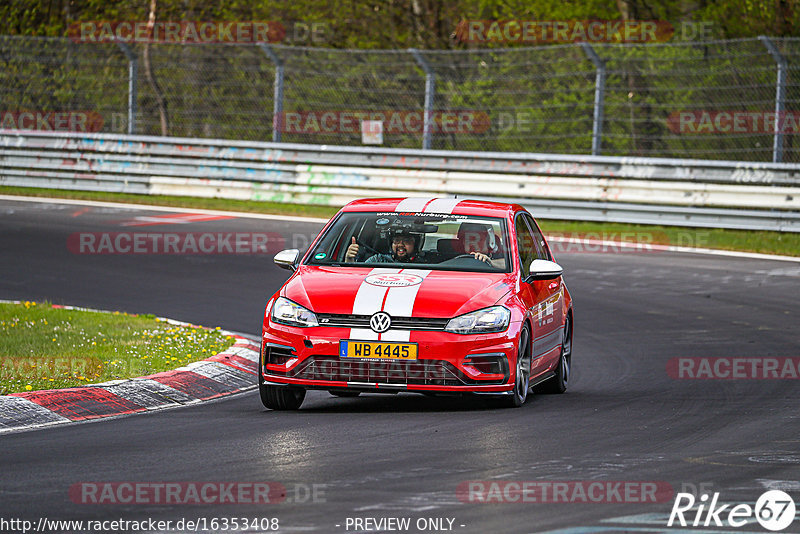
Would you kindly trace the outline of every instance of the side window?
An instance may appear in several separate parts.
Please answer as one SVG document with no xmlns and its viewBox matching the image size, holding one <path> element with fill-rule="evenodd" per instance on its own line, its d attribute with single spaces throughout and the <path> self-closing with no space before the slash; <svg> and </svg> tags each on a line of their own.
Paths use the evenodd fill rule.
<svg viewBox="0 0 800 534">
<path fill-rule="evenodd" d="M 516 217 L 515 226 L 520 261 L 521 263 L 521 270 L 523 277 L 527 277 L 530 273 L 530 265 L 533 260 L 537 258 L 536 240 L 522 215 Z"/>
<path fill-rule="evenodd" d="M 551 260 L 543 235 L 534 221 L 531 217 L 526 214 L 523 217 L 527 223 L 531 230 L 536 248 L 536 254 L 538 259 Z"/>
</svg>

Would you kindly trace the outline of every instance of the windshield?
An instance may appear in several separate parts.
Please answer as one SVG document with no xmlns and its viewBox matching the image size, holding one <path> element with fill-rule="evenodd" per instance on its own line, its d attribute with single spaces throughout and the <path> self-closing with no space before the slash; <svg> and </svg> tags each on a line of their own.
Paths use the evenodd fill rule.
<svg viewBox="0 0 800 534">
<path fill-rule="evenodd" d="M 508 272 L 510 266 L 507 228 L 505 219 L 473 216 L 432 213 L 414 214 L 349 212 L 340 215 L 307 257 L 306 264 L 366 267 L 387 266 L 409 268 L 488 272 Z"/>
</svg>

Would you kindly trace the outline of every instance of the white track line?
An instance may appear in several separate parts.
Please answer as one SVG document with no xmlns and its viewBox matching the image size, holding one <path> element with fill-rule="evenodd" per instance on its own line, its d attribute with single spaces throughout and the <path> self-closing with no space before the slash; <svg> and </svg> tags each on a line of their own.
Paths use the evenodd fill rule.
<svg viewBox="0 0 800 534">
<path fill-rule="evenodd" d="M 326 223 L 330 219 L 320 218 L 266 214 L 231 211 L 200 209 L 136 204 L 75 199 L 69 199 L 7 195 L 0 195 L 0 200 L 72 205 L 84 205 L 100 207 L 122 208 L 166 212 L 186 213 L 231 216 L 239 218 L 252 218 L 256 219 L 290 221 L 321 223 Z"/>
<path fill-rule="evenodd" d="M 754 259 L 795 262 L 800 262 L 800 257 L 767 254 L 716 249 L 684 247 L 671 245 L 647 244 L 641 243 L 621 242 L 601 240 L 591 240 L 576 238 L 569 238 L 557 236 L 547 238 L 549 242 L 558 242 L 583 245 L 584 246 L 588 245 L 593 247 L 600 246 L 607 248 L 629 248 L 638 249 L 643 252 L 651 252 L 655 251 L 664 252 L 673 252 L 699 254 L 723 256 Z M 569 254 L 569 250 L 559 252 L 563 254 Z"/>
<path fill-rule="evenodd" d="M 0 200 L 72 205 L 86 205 L 91 206 L 184 213 L 199 213 L 213 215 L 222 215 L 240 218 L 318 223 L 327 223 L 328 219 L 320 218 L 276 215 L 231 211 L 183 208 L 179 207 L 158 206 L 85 200 L 19 196 L 13 195 L 0 195 Z M 650 245 L 650 247 L 662 247 L 666 251 L 673 252 L 765 260 L 795 262 L 800 263 L 800 257 L 713 249 L 658 245 Z M 611 246 L 624 247 L 641 247 L 641 244 L 608 241 L 603 243 Z M 585 240 L 570 238 L 556 238 L 555 240 L 570 243 L 584 244 Z"/>
</svg>

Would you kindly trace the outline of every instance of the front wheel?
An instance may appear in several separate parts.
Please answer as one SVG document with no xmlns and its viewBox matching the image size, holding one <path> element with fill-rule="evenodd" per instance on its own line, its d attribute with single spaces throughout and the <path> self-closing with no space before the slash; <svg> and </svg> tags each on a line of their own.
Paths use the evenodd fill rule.
<svg viewBox="0 0 800 534">
<path fill-rule="evenodd" d="M 542 384 L 535 391 L 545 393 L 560 394 L 566 392 L 571 370 L 571 362 L 572 330 L 570 317 L 568 316 L 565 322 L 561 351 L 555 374 L 552 378 Z"/>
<path fill-rule="evenodd" d="M 263 360 L 260 360 L 258 372 L 258 384 L 261 401 L 266 408 L 274 410 L 297 410 L 301 405 L 305 397 L 306 392 L 303 388 L 279 386 L 275 386 L 266 384 L 262 374 L 264 369 Z M 264 351 L 262 346 L 262 356 Z"/>
<path fill-rule="evenodd" d="M 305 397 L 306 391 L 302 388 L 260 384 L 259 387 L 262 404 L 267 408 L 274 410 L 295 410 L 299 409 Z"/>
<path fill-rule="evenodd" d="M 491 403 L 499 407 L 505 407 L 509 408 L 520 407 L 526 402 L 530 384 L 531 353 L 530 338 L 530 331 L 526 324 L 522 329 L 519 339 L 515 369 L 515 379 L 514 388 L 511 395 L 499 396 L 491 400 Z"/>
</svg>

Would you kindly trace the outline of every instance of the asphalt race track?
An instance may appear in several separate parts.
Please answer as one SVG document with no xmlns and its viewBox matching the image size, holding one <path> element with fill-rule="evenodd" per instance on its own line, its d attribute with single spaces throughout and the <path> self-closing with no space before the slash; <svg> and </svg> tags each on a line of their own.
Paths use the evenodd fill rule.
<svg viewBox="0 0 800 534">
<path fill-rule="evenodd" d="M 278 518 L 281 532 L 375 532 L 367 518 L 410 518 L 410 532 L 514 533 L 531 532 L 676 532 L 665 527 L 676 492 L 696 488 L 719 493 L 719 503 L 753 503 L 768 488 L 783 488 L 800 504 L 800 381 L 791 379 L 696 380 L 671 378 L 666 369 L 671 358 L 699 357 L 800 358 L 800 263 L 661 252 L 645 253 L 574 253 L 558 255 L 575 302 L 574 372 L 566 395 L 534 395 L 521 409 L 489 410 L 480 400 L 402 395 L 368 395 L 353 399 L 334 398 L 326 392 L 310 392 L 299 413 L 265 411 L 254 391 L 203 405 L 117 419 L 0 436 L 0 516 L 8 519 L 117 519 Z M 81 232 L 278 232 L 289 245 L 315 235 L 319 223 L 235 218 L 164 225 L 166 212 L 0 200 L 0 297 L 154 314 L 259 336 L 264 303 L 289 274 L 272 265 L 272 254 L 80 254 L 68 249 L 69 236 Z M 278 482 L 286 487 L 286 501 L 268 504 L 84 504 L 71 501 L 69 487 L 80 482 L 204 482 Z M 509 482 L 649 482 L 669 485 L 671 493 L 655 502 L 589 502 L 572 493 L 557 502 L 474 502 L 457 491 L 471 481 L 488 488 Z M 730 532 L 766 532 L 756 522 Z M 688 532 L 716 531 L 711 527 L 689 527 Z M 800 532 L 797 519 L 785 532 Z"/>
</svg>

